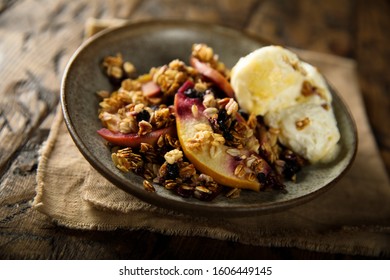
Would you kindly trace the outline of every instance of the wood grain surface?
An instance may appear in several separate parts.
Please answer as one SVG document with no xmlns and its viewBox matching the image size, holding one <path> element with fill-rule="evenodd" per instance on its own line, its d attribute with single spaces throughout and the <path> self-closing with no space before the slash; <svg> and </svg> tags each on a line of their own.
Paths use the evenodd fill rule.
<svg viewBox="0 0 390 280">
<path fill-rule="evenodd" d="M 266 248 L 242 245 L 234 242 L 213 240 L 208 238 L 167 236 L 145 231 L 85 232 L 66 229 L 53 225 L 45 215 L 31 209 L 30 204 L 35 194 L 38 151 L 48 135 L 54 111 L 58 103 L 61 77 L 67 61 L 82 41 L 84 36 L 84 23 L 90 17 L 102 19 L 118 18 L 134 21 L 153 19 L 184 19 L 217 23 L 259 35 L 278 44 L 338 55 L 357 60 L 359 80 L 370 122 L 387 170 L 390 171 L 390 138 L 389 69 L 390 53 L 388 31 L 390 27 L 390 3 L 385 0 L 366 1 L 340 0 L 319 1 L 257 0 L 221 0 L 217 1 L 199 0 L 178 1 L 168 0 L 131 0 L 92 0 L 69 1 L 63 0 L 0 0 L 0 259 L 222 259 L 243 259 L 247 258 L 270 259 L 335 259 L 359 258 L 359 256 L 351 256 L 317 253 L 291 248 Z"/>
</svg>

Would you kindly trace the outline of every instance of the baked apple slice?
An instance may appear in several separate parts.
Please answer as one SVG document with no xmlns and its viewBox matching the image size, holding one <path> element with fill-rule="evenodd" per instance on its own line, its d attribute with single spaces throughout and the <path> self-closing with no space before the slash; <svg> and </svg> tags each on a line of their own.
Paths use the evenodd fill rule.
<svg viewBox="0 0 390 280">
<path fill-rule="evenodd" d="M 133 147 L 131 148 L 139 147 L 141 143 L 146 143 L 152 145 L 156 143 L 160 136 L 165 134 L 176 135 L 176 130 L 174 126 L 156 130 L 151 132 L 144 135 L 139 135 L 136 133 L 126 134 L 118 132 L 113 132 L 106 128 L 100 128 L 97 132 L 100 136 L 112 144 L 124 147 Z"/>
<path fill-rule="evenodd" d="M 157 97 L 161 94 L 161 90 L 159 86 L 154 82 L 153 81 L 149 81 L 143 84 L 142 85 L 142 91 L 144 95 L 145 96 L 150 98 Z"/>
<path fill-rule="evenodd" d="M 233 98 L 234 98 L 234 91 L 228 80 L 219 72 L 205 63 L 200 61 L 200 60 L 192 56 L 191 55 L 190 62 L 191 66 L 195 68 L 198 72 L 208 79 L 215 83 L 228 97 Z"/>
<path fill-rule="evenodd" d="M 175 105 L 177 134 L 185 155 L 194 165 L 201 172 L 212 177 L 217 183 L 234 188 L 250 189 L 255 191 L 259 191 L 262 185 L 258 179 L 259 169 L 254 170 L 250 164 L 254 163 L 247 160 L 251 159 L 261 161 L 259 157 L 252 152 L 246 149 L 237 149 L 229 147 L 224 144 L 225 140 L 221 134 L 214 133 L 208 119 L 203 113 L 205 109 L 201 99 L 188 97 L 183 92 L 178 92 L 175 96 L 174 107 Z M 263 159 L 260 172 L 265 176 L 270 172 L 270 168 Z"/>
</svg>

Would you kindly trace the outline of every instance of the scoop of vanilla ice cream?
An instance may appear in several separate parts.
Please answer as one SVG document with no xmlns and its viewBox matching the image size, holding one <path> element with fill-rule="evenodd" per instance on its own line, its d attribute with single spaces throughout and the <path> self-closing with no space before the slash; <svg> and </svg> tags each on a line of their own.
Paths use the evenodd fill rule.
<svg viewBox="0 0 390 280">
<path fill-rule="evenodd" d="M 240 59 L 232 69 L 231 74 L 231 84 L 234 90 L 236 98 L 241 108 L 247 112 L 254 113 L 257 115 L 263 115 L 270 111 L 286 107 L 291 106 L 300 95 L 301 87 L 304 77 L 300 71 L 295 70 L 292 66 L 300 62 L 298 57 L 293 53 L 279 46 L 267 46 L 257 50 Z"/>
<path fill-rule="evenodd" d="M 318 162 L 326 162 L 334 158 L 337 153 L 338 149 L 337 143 L 340 139 L 340 135 L 332 109 L 327 109 L 314 103 L 305 102 L 274 112 L 268 112 L 265 117 L 265 122 L 271 127 L 279 129 L 280 132 L 278 136 L 280 142 L 308 160 L 313 163 Z"/>
<path fill-rule="evenodd" d="M 266 124 L 271 127 L 279 129 L 279 141 L 284 145 L 313 163 L 320 161 L 325 162 L 331 160 L 337 151 L 337 143 L 340 137 L 335 117 L 331 106 L 332 96 L 323 77 L 316 68 L 307 63 L 300 61 L 296 54 L 279 46 L 267 46 L 257 50 L 240 59 L 231 71 L 231 84 L 234 90 L 237 101 L 242 109 L 247 112 L 263 116 Z"/>
<path fill-rule="evenodd" d="M 286 49 L 279 46 L 268 46 L 255 50 L 255 51 L 240 59 L 232 69 L 231 74 L 231 84 L 234 90 L 236 98 L 241 108 L 247 112 L 263 116 L 269 111 L 273 111 L 285 108 L 297 103 L 306 101 L 307 98 L 312 102 L 317 104 L 330 103 L 332 99 L 324 79 L 315 67 L 307 63 L 300 61 L 296 54 Z M 316 88 L 316 93 L 309 96 L 302 95 L 302 88 L 305 81 Z"/>
</svg>

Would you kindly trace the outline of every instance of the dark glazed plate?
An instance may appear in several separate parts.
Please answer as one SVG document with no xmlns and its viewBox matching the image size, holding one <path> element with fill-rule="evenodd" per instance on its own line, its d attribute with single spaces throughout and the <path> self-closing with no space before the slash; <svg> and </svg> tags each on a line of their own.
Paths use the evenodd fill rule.
<svg viewBox="0 0 390 280">
<path fill-rule="evenodd" d="M 333 104 L 341 136 L 340 144 L 341 152 L 334 161 L 326 165 L 315 165 L 307 167 L 298 175 L 298 183 L 287 183 L 287 195 L 272 191 L 262 192 L 243 191 L 238 199 L 230 199 L 220 196 L 211 202 L 203 202 L 196 199 L 184 199 L 157 185 L 155 194 L 145 191 L 142 184 L 143 178 L 132 173 L 123 173 L 115 167 L 111 160 L 110 152 L 104 141 L 96 132 L 102 126 L 97 116 L 99 99 L 95 96 L 97 91 L 112 88 L 99 67 L 103 57 L 121 52 L 125 60 L 133 61 L 139 73 L 147 73 L 151 67 L 165 64 L 176 58 L 188 62 L 192 44 L 202 42 L 211 46 L 228 67 L 232 67 L 239 58 L 260 47 L 267 44 L 262 40 L 225 27 L 201 23 L 170 21 L 158 21 L 156 22 L 144 22 L 106 30 L 88 40 L 75 52 L 65 71 L 61 88 L 61 101 L 66 124 L 73 139 L 79 149 L 92 166 L 114 184 L 129 193 L 151 204 L 181 212 L 205 215 L 216 215 L 224 213 L 230 216 L 242 216 L 277 211 L 311 200 L 326 190 L 343 175 L 353 161 L 356 152 L 357 142 L 356 126 L 346 106 L 332 88 Z"/>
</svg>

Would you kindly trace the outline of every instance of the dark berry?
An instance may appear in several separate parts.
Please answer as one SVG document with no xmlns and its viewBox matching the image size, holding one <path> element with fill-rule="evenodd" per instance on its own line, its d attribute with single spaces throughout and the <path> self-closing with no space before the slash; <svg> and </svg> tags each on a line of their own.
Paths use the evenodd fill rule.
<svg viewBox="0 0 390 280">
<path fill-rule="evenodd" d="M 179 177 L 179 168 L 177 164 L 176 163 L 172 164 L 167 163 L 167 170 L 166 174 L 165 179 L 169 180 L 169 179 L 173 180 Z"/>
<path fill-rule="evenodd" d="M 302 164 L 301 160 L 296 154 L 289 150 L 284 150 L 280 157 L 285 163 L 283 170 L 283 176 L 287 179 L 291 180 L 295 174 L 299 172 L 301 170 Z"/>
<path fill-rule="evenodd" d="M 287 189 L 286 191 L 285 186 L 281 181 L 279 177 L 275 176 L 275 174 L 269 174 L 267 178 L 267 183 L 266 181 L 267 186 L 271 187 L 273 189 L 280 191 L 284 193 L 287 193 Z"/>
<path fill-rule="evenodd" d="M 223 125 L 228 119 L 228 115 L 226 109 L 221 109 L 220 111 L 219 109 L 218 116 L 218 123 L 219 125 Z"/>
<path fill-rule="evenodd" d="M 297 173 L 299 172 L 301 168 L 300 167 L 297 163 L 296 161 L 290 161 L 286 160 L 285 163 L 283 170 L 283 176 L 284 174 L 285 178 L 290 179 Z"/>
<path fill-rule="evenodd" d="M 263 185 L 265 185 L 267 181 L 267 177 L 265 173 L 260 172 L 259 174 L 258 172 L 257 178 L 259 182 Z"/>
<path fill-rule="evenodd" d="M 223 136 L 227 141 L 231 141 L 233 140 L 233 136 L 230 131 L 233 126 L 234 128 L 235 122 L 236 121 L 232 121 L 230 125 L 228 125 L 229 119 L 229 117 L 226 110 L 225 109 L 221 109 L 218 113 L 218 119 L 217 121 L 218 127 L 221 132 Z"/>
<path fill-rule="evenodd" d="M 148 122 L 150 118 L 150 113 L 146 110 L 145 109 L 143 110 L 136 115 L 136 118 L 137 122 L 141 122 L 143 120 Z"/>
<path fill-rule="evenodd" d="M 266 188 L 263 189 L 271 188 L 282 192 L 285 193 L 287 192 L 285 188 L 285 186 L 281 181 L 279 177 L 275 176 L 275 174 L 271 172 L 266 175 L 265 173 L 261 172 L 257 174 L 257 178 L 260 183 Z"/>
<path fill-rule="evenodd" d="M 204 94 L 203 92 L 198 91 L 194 88 L 188 88 L 190 89 L 186 89 L 184 92 L 185 95 L 190 98 L 203 98 Z"/>
</svg>

